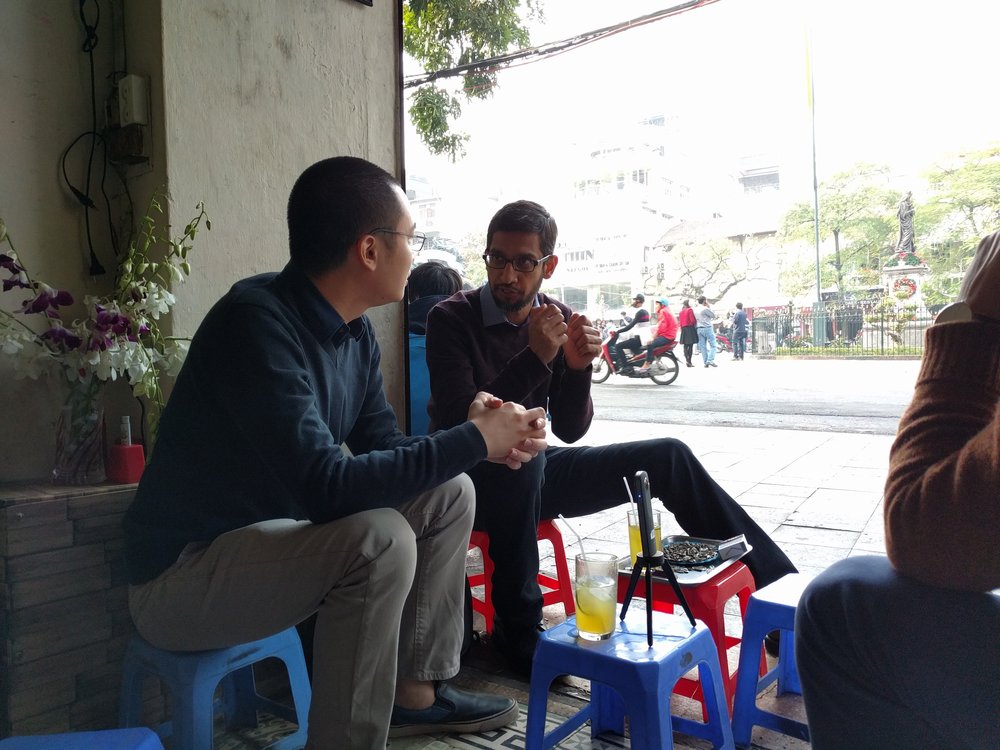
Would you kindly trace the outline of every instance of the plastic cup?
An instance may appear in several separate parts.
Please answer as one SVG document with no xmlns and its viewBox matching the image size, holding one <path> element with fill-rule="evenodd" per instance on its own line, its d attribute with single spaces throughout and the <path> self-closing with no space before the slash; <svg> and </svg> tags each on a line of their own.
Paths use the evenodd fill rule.
<svg viewBox="0 0 1000 750">
<path fill-rule="evenodd" d="M 629 545 L 631 558 L 631 562 L 633 569 L 636 563 L 637 555 L 642 551 L 640 529 L 636 512 L 628 509 L 627 514 Z M 660 511 L 653 510 L 652 514 L 654 523 L 655 541 L 655 547 L 654 551 L 662 551 L 661 522 Z"/>
<path fill-rule="evenodd" d="M 586 640 L 597 641 L 609 638 L 615 630 L 616 618 L 618 557 L 610 553 L 584 553 L 576 555 L 576 622 L 580 638 Z"/>
</svg>

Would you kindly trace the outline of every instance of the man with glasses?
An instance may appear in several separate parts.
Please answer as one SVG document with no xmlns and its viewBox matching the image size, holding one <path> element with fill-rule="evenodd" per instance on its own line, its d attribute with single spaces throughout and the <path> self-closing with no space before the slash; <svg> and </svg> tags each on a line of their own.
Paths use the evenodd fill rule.
<svg viewBox="0 0 1000 750">
<path fill-rule="evenodd" d="M 552 277 L 557 265 L 555 219 L 537 202 L 519 201 L 503 206 L 488 225 L 486 250 L 487 282 L 482 288 L 454 295 L 431 309 L 427 325 L 427 356 L 430 373 L 432 428 L 453 428 L 464 422 L 470 404 L 481 389 L 527 407 L 545 407 L 551 418 L 551 431 L 564 443 L 574 443 L 587 433 L 593 417 L 591 386 L 592 361 L 600 352 L 600 335 L 585 317 L 539 291 L 544 280 Z M 640 469 L 648 471 L 652 491 L 690 535 L 722 539 L 744 533 L 754 550 L 744 558 L 760 587 L 796 570 L 789 560 L 745 512 L 711 477 L 686 445 L 670 438 L 592 447 L 550 447 L 516 472 L 495 461 L 483 461 L 468 472 L 476 487 L 477 507 L 474 528 L 488 532 L 494 569 L 492 595 L 496 644 L 515 673 L 528 674 L 541 620 L 542 596 L 538 584 L 537 522 L 542 519 L 588 515 L 627 502 L 621 477 L 631 477 Z"/>
<path fill-rule="evenodd" d="M 464 472 L 489 459 L 516 470 L 546 446 L 544 411 L 503 402 L 483 392 L 470 399 L 467 423 L 423 438 L 402 435 L 383 391 L 379 348 L 366 309 L 401 299 L 414 254 L 422 246 L 402 190 L 389 173 L 362 159 L 343 157 L 323 160 L 306 170 L 294 184 L 288 203 L 290 261 L 282 271 L 241 280 L 209 311 L 196 334 L 160 423 L 157 444 L 124 521 L 130 612 L 140 635 L 159 648 L 184 651 L 229 647 L 276 633 L 316 615 L 312 655 L 312 703 L 309 715 L 309 748 L 385 748 L 387 736 L 445 732 L 479 732 L 515 721 L 519 710 L 514 700 L 459 690 L 442 682 L 458 673 L 462 640 L 465 557 L 474 513 L 474 489 Z"/>
</svg>

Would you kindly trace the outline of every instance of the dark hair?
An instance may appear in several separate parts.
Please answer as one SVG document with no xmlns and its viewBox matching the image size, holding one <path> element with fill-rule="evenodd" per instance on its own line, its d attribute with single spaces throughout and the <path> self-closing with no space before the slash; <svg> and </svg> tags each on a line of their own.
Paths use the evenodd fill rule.
<svg viewBox="0 0 1000 750">
<path fill-rule="evenodd" d="M 490 246 L 494 235 L 498 231 L 531 233 L 539 236 L 543 257 L 554 252 L 558 231 L 556 223 L 549 213 L 539 204 L 531 201 L 520 200 L 504 206 L 494 215 L 489 224 L 487 232 L 487 250 Z"/>
<path fill-rule="evenodd" d="M 689 308 L 690 308 L 690 302 L 687 298 L 682 301 L 682 307 Z"/>
<path fill-rule="evenodd" d="M 737 302 L 736 304 L 736 308 L 741 310 L 743 309 L 743 305 L 742 302 Z"/>
<path fill-rule="evenodd" d="M 705 305 L 708 299 L 704 296 L 700 296 L 697 300 L 699 304 Z"/>
<path fill-rule="evenodd" d="M 393 228 L 400 217 L 399 200 L 394 189 L 399 187 L 397 181 L 385 170 L 363 159 L 352 157 L 334 157 L 317 162 L 305 170 L 296 181 L 289 196 L 287 211 L 290 258 L 307 275 L 314 276 L 341 265 L 347 257 L 347 250 L 361 235 L 379 227 Z"/>
<path fill-rule="evenodd" d="M 411 272 L 408 279 L 409 301 L 413 301 L 423 297 L 432 296 L 450 296 L 462 288 L 462 279 L 458 272 L 444 263 L 432 260 L 423 263 L 415 267 Z"/>
</svg>

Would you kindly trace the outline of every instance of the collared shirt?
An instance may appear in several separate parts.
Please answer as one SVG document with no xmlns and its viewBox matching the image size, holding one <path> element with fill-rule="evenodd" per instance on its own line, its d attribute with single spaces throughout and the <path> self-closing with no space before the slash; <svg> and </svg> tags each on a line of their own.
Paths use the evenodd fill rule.
<svg viewBox="0 0 1000 750">
<path fill-rule="evenodd" d="M 478 391 L 486 391 L 506 401 L 513 401 L 527 408 L 544 407 L 550 415 L 552 432 L 565 442 L 575 442 L 587 432 L 593 417 L 593 404 L 590 396 L 591 370 L 576 371 L 567 369 L 561 348 L 550 364 L 542 362 L 528 346 L 529 324 L 511 324 L 496 304 L 488 287 L 459 293 L 434 307 L 428 316 L 427 331 L 427 360 L 430 373 L 432 426 L 449 427 L 464 423 L 469 406 Z M 572 312 L 567 306 L 541 293 L 533 304 L 556 304 L 569 321 Z"/>
<path fill-rule="evenodd" d="M 227 531 L 274 518 L 306 519 L 320 523 L 372 508 L 393 507 L 477 464 L 486 457 L 485 441 L 472 423 L 428 438 L 410 438 L 401 433 L 383 391 L 379 348 L 367 316 L 346 323 L 306 276 L 292 263 L 279 274 L 265 274 L 240 281 L 211 309 L 199 327 L 160 422 L 158 439 L 124 523 L 129 583 L 150 581 L 173 563 L 188 544 L 206 542 Z"/>
</svg>

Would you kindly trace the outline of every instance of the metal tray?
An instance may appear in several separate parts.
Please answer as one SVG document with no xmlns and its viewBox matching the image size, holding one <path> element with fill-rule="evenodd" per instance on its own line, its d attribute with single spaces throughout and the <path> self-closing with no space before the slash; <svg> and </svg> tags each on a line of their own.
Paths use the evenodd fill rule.
<svg viewBox="0 0 1000 750">
<path fill-rule="evenodd" d="M 733 556 L 723 560 L 717 558 L 710 562 L 700 565 L 671 565 L 680 586 L 691 586 L 701 584 L 730 567 L 754 548 L 744 540 L 741 548 L 733 550 Z M 729 540 L 710 539 L 683 535 L 668 535 L 661 540 L 663 544 L 683 541 L 719 545 Z M 630 576 L 632 572 L 630 557 L 625 556 L 619 564 L 619 576 Z M 665 582 L 669 582 L 668 576 L 654 571 L 653 578 Z"/>
</svg>

